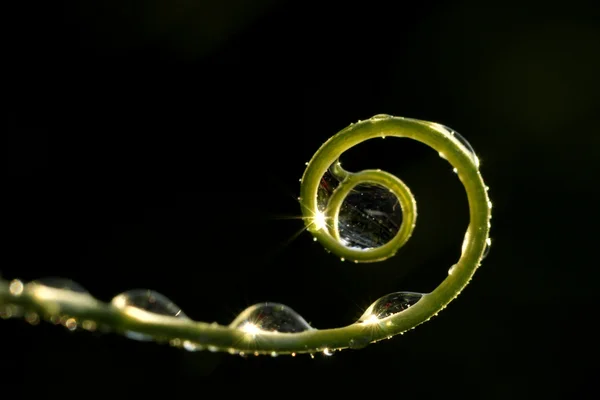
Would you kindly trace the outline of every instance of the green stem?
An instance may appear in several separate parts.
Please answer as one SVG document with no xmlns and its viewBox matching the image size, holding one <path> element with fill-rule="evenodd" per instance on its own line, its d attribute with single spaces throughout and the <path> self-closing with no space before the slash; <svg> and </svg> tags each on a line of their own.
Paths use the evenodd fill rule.
<svg viewBox="0 0 600 400">
<path fill-rule="evenodd" d="M 354 173 L 343 170 L 337 161 L 342 153 L 366 140 L 387 137 L 405 137 L 419 141 L 433 148 L 453 166 L 465 188 L 470 210 L 470 220 L 461 256 L 449 275 L 437 288 L 406 310 L 378 320 L 374 323 L 354 323 L 345 327 L 330 329 L 315 329 L 297 333 L 257 332 L 250 334 L 240 329 L 154 314 L 130 307 L 120 308 L 93 298 L 89 295 L 51 288 L 35 284 L 22 285 L 19 281 L 0 281 L 0 304 L 6 313 L 20 308 L 44 317 L 66 315 L 80 322 L 90 321 L 118 332 L 132 331 L 167 340 L 189 341 L 214 350 L 263 354 L 289 354 L 355 348 L 400 334 L 428 320 L 434 316 L 459 294 L 468 283 L 480 264 L 487 245 L 490 226 L 491 207 L 486 188 L 479 171 L 477 158 L 446 128 L 434 123 L 397 117 L 379 115 L 367 120 L 348 126 L 330 139 L 320 148 L 309 163 L 302 179 L 300 202 L 308 231 L 326 248 L 341 258 L 358 262 L 373 262 L 391 257 L 410 238 L 416 219 L 416 204 L 410 190 L 396 177 L 376 169 Z M 340 208 L 347 194 L 360 183 L 374 183 L 387 187 L 398 197 L 403 211 L 403 223 L 395 237 L 385 245 L 372 249 L 362 250 L 346 247 L 340 240 L 336 224 Z M 317 191 L 322 177 L 331 166 L 332 173 L 342 181 L 332 195 L 325 211 L 319 211 L 317 205 Z M 317 223 L 324 216 L 325 224 Z"/>
</svg>

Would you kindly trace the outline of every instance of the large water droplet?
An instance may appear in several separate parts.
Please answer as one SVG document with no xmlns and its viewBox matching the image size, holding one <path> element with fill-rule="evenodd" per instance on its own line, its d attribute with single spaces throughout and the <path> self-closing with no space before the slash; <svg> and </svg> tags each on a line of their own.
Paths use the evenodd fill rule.
<svg viewBox="0 0 600 400">
<path fill-rule="evenodd" d="M 266 302 L 257 304 L 249 307 L 238 315 L 234 321 L 229 326 L 236 329 L 241 329 L 249 333 L 257 333 L 260 331 L 267 331 L 285 333 L 290 333 L 301 332 L 313 329 L 300 315 L 290 308 L 282 304 Z"/>
<path fill-rule="evenodd" d="M 338 228 L 341 239 L 346 246 L 351 248 L 366 249 L 382 246 L 391 240 L 399 231 L 402 221 L 402 209 L 397 196 L 384 186 L 373 184 L 359 184 L 347 195 L 342 204 L 339 215 Z"/>
<path fill-rule="evenodd" d="M 120 309 L 124 309 L 128 307 L 132 307 L 156 314 L 174 317 L 187 319 L 187 317 L 178 306 L 165 296 L 157 292 L 146 289 L 134 289 L 122 293 L 114 297 L 111 302 L 112 305 Z M 152 336 L 136 332 L 128 331 L 123 334 L 132 339 L 142 341 L 149 341 L 153 339 Z"/>
<path fill-rule="evenodd" d="M 57 277 L 44 277 L 33 281 L 30 283 L 41 285 L 52 288 L 71 291 L 79 293 L 85 294 L 89 292 L 79 284 L 69 279 Z"/>
<path fill-rule="evenodd" d="M 408 292 L 395 292 L 384 296 L 373 302 L 360 318 L 359 321 L 365 323 L 376 322 L 381 319 L 385 318 L 403 311 L 415 304 L 424 296 L 422 293 Z"/>
</svg>

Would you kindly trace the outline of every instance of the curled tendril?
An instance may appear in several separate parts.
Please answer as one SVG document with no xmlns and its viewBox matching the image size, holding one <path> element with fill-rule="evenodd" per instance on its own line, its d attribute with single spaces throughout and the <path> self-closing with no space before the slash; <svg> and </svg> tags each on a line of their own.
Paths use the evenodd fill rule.
<svg viewBox="0 0 600 400">
<path fill-rule="evenodd" d="M 349 348 L 361 348 L 371 343 L 403 333 L 430 319 L 456 297 L 469 282 L 484 256 L 489 240 L 491 205 L 485 185 L 479 171 L 479 161 L 469 145 L 450 129 L 435 123 L 385 115 L 376 115 L 370 119 L 350 125 L 328 140 L 315 154 L 309 163 L 302 178 L 300 202 L 307 230 L 327 249 L 343 259 L 366 263 L 384 260 L 394 255 L 409 239 L 414 229 L 417 214 L 414 196 L 402 181 L 389 173 L 378 170 L 367 170 L 355 173 L 344 170 L 338 162 L 342 153 L 366 140 L 384 137 L 406 137 L 422 142 L 435 150 L 453 166 L 466 191 L 470 212 L 470 220 L 459 261 L 449 270 L 449 275 L 432 293 L 424 294 L 401 292 L 389 294 L 372 304 L 357 322 L 344 327 L 331 329 L 313 329 L 290 309 L 270 302 L 268 313 L 256 314 L 256 305 L 244 311 L 228 326 L 212 324 L 145 311 L 134 306 L 127 306 L 122 297 L 118 296 L 119 302 L 104 303 L 88 294 L 31 283 L 24 285 L 18 280 L 8 282 L 0 279 L 0 313 L 4 318 L 9 307 L 44 316 L 69 316 L 68 320 L 91 321 L 95 324 L 121 333 L 134 332 L 138 335 L 180 343 L 193 343 L 195 349 L 207 348 L 211 350 L 272 355 L 323 352 L 329 355 L 331 351 Z M 378 185 L 387 189 L 397 197 L 403 213 L 401 226 L 392 238 L 383 244 L 369 248 L 358 248 L 347 245 L 340 236 L 339 217 L 342 204 L 352 190 L 362 184 Z M 329 171 L 340 183 L 332 192 L 324 208 L 319 209 L 318 192 L 321 179 Z M 247 322 L 258 315 L 262 318 L 279 312 L 286 314 L 277 327 L 287 329 L 265 330 Z M 400 306 L 384 314 L 373 313 L 383 298 Z"/>
</svg>

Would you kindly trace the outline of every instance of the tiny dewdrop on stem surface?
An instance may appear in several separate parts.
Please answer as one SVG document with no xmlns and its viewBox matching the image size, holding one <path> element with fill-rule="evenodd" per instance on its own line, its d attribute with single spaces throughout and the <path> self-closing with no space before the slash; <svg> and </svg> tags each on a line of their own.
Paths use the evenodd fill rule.
<svg viewBox="0 0 600 400">
<path fill-rule="evenodd" d="M 34 325 L 43 319 L 64 326 L 69 330 L 85 329 L 117 332 L 132 340 L 164 342 L 192 351 L 201 350 L 226 352 L 243 356 L 264 354 L 272 356 L 322 353 L 326 356 L 343 349 L 361 349 L 372 343 L 399 335 L 429 320 L 447 306 L 467 285 L 491 247 L 490 231 L 492 204 L 479 169 L 481 162 L 469 142 L 455 131 L 437 123 L 381 114 L 370 119 L 351 124 L 326 141 L 306 164 L 301 183 L 299 201 L 305 228 L 323 248 L 334 256 L 330 262 L 372 263 L 389 259 L 410 239 L 416 224 L 417 210 L 415 198 L 404 182 L 395 176 L 379 169 L 352 172 L 343 168 L 340 159 L 345 151 L 370 139 L 393 138 L 407 138 L 424 143 L 450 164 L 465 189 L 469 208 L 469 223 L 458 260 L 449 267 L 447 277 L 430 293 L 399 291 L 381 296 L 370 305 L 357 320 L 344 327 L 316 329 L 293 309 L 280 303 L 264 302 L 248 307 L 229 323 L 222 324 L 193 321 L 172 301 L 156 291 L 145 289 L 128 290 L 116 296 L 108 303 L 96 299 L 78 284 L 63 278 L 44 278 L 25 284 L 17 279 L 10 281 L 0 278 L 0 318 L 22 318 Z"/>
</svg>

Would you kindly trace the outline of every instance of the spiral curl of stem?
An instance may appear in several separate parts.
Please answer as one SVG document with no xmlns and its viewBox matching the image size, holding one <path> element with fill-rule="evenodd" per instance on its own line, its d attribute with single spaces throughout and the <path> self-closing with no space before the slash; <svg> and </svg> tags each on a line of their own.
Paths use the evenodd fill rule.
<svg viewBox="0 0 600 400">
<path fill-rule="evenodd" d="M 293 333 L 262 331 L 248 332 L 238 328 L 160 315 L 132 307 L 119 307 L 96 299 L 90 295 L 34 284 L 23 284 L 17 280 L 9 282 L 0 278 L 0 307 L 19 307 L 42 316 L 66 315 L 81 321 L 90 321 L 118 332 L 138 332 L 163 340 L 188 341 L 216 351 L 228 351 L 232 353 L 283 354 L 326 352 L 348 348 L 357 348 L 407 331 L 432 318 L 457 296 L 469 282 L 482 260 L 489 241 L 491 206 L 487 189 L 479 170 L 479 161 L 474 153 L 447 128 L 436 123 L 386 115 L 378 115 L 366 120 L 350 125 L 324 143 L 309 162 L 302 178 L 300 202 L 307 230 L 327 249 L 341 258 L 359 263 L 372 263 L 390 258 L 409 240 L 416 223 L 416 202 L 408 187 L 398 178 L 384 171 L 370 170 L 352 173 L 343 169 L 337 161 L 344 152 L 366 140 L 384 137 L 404 137 L 422 142 L 435 150 L 452 165 L 466 191 L 470 218 L 461 256 L 445 280 L 434 290 L 405 310 L 370 323 L 356 322 L 344 327 L 328 329 L 314 329 Z M 359 249 L 346 246 L 340 239 L 338 219 L 343 201 L 352 189 L 364 183 L 381 185 L 390 190 L 398 199 L 402 208 L 403 217 L 400 229 L 390 241 L 378 247 L 367 249 Z M 331 195 L 324 211 L 319 210 L 317 202 L 318 187 L 322 177 L 329 170 L 339 179 L 340 184 Z"/>
</svg>

